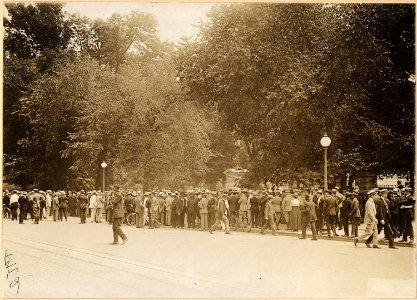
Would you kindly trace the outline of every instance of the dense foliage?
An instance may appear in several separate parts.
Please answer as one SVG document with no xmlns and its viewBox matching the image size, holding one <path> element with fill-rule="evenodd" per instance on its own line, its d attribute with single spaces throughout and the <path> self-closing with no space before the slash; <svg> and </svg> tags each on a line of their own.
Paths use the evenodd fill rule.
<svg viewBox="0 0 417 300">
<path fill-rule="evenodd" d="M 380 174 L 414 175 L 415 93 L 415 32 L 415 6 L 407 4 L 257 4 L 253 3 L 218 5 L 209 13 L 210 22 L 201 26 L 199 39 L 183 42 L 179 47 L 159 40 L 154 16 L 139 12 L 123 15 L 115 14 L 107 20 L 94 20 L 64 13 L 61 4 L 47 3 L 16 4 L 6 3 L 7 14 L 4 18 L 4 109 L 3 114 L 4 180 L 24 188 L 35 185 L 41 188 L 99 188 L 101 180 L 100 164 L 104 159 L 108 164 L 106 176 L 109 185 L 120 184 L 131 187 L 138 185 L 179 188 L 203 183 L 213 187 L 226 169 L 237 166 L 250 169 L 246 184 L 255 184 L 269 180 L 277 182 L 295 179 L 312 182 L 321 177 L 322 153 L 319 141 L 325 131 L 332 138 L 329 150 L 330 173 L 337 176 L 349 173 L 351 178 L 363 170 Z"/>
<path fill-rule="evenodd" d="M 91 20 L 75 15 L 66 17 L 65 28 L 58 26 L 62 19 L 49 17 L 50 10 L 60 15 L 62 6 L 53 4 L 31 5 L 7 5 L 10 17 L 5 32 L 19 32 L 30 38 L 30 29 L 25 27 L 27 15 L 37 10 L 37 21 L 50 24 L 54 34 L 61 29 L 61 35 L 69 29 L 71 33 L 64 46 L 54 48 L 59 53 L 44 72 L 39 68 L 38 62 L 49 40 L 37 42 L 27 48 L 33 48 L 37 55 L 22 56 L 16 47 L 5 47 L 6 75 L 6 85 L 16 89 L 27 86 L 14 100 L 13 106 L 5 105 L 11 116 L 20 119 L 24 129 L 20 135 L 12 134 L 15 127 L 6 120 L 6 130 L 10 130 L 10 143 L 13 147 L 5 149 L 5 177 L 8 182 L 17 183 L 24 188 L 33 185 L 43 188 L 97 188 L 101 186 L 101 163 L 104 159 L 108 163 L 106 180 L 109 185 L 117 184 L 129 187 L 163 187 L 182 188 L 204 182 L 206 173 L 217 174 L 233 164 L 232 160 L 225 161 L 224 157 L 233 154 L 233 148 L 224 156 L 222 147 L 233 142 L 230 136 L 225 141 L 212 144 L 211 140 L 222 134 L 216 114 L 195 102 L 187 101 L 179 85 L 172 59 L 172 45 L 159 42 L 156 33 L 156 22 L 153 17 L 139 12 L 134 12 L 127 16 L 114 15 L 106 21 Z M 6 35 L 7 44 L 14 45 L 24 44 L 20 36 Z M 210 175 L 207 184 L 214 185 L 217 179 Z M 5 94 L 12 94 L 11 90 L 5 90 Z M 38 7 L 51 7 L 43 10 Z M 32 42 L 35 38 L 27 39 Z"/>
<path fill-rule="evenodd" d="M 355 173 L 362 170 L 371 170 L 377 174 L 414 174 L 414 84 L 407 79 L 414 73 L 414 27 L 415 9 L 413 5 L 348 4 L 344 5 L 278 4 L 234 4 L 219 6 L 210 13 L 211 22 L 202 28 L 199 40 L 184 45 L 178 59 L 180 76 L 190 97 L 214 105 L 222 116 L 223 124 L 245 143 L 251 160 L 251 182 L 257 182 L 269 179 L 277 181 L 285 180 L 298 174 L 312 175 L 311 170 L 319 172 L 322 162 L 322 152 L 319 141 L 323 133 L 327 132 L 333 141 L 329 151 L 331 172 L 336 174 Z"/>
</svg>

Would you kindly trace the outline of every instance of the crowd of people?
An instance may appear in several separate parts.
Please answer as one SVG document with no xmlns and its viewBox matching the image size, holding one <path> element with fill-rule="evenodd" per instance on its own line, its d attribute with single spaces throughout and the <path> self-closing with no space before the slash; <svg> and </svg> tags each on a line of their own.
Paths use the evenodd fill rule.
<svg viewBox="0 0 417 300">
<path fill-rule="evenodd" d="M 141 228 L 147 226 L 151 229 L 162 226 L 169 226 L 175 228 L 197 228 L 211 233 L 222 226 L 226 234 L 230 234 L 230 228 L 251 232 L 252 228 L 259 228 L 262 235 L 270 227 L 274 236 L 277 230 L 302 231 L 301 239 L 305 239 L 307 227 L 312 230 L 312 240 L 317 240 L 318 236 L 325 235 L 329 237 L 341 236 L 354 239 L 355 245 L 362 240 L 369 248 L 371 240 L 374 248 L 378 248 L 378 234 L 383 230 L 390 247 L 395 249 L 394 238 L 402 237 L 401 242 L 414 242 L 414 234 L 412 226 L 415 202 L 411 188 L 395 189 L 373 189 L 365 193 L 360 193 L 357 189 L 342 192 L 337 189 L 327 190 L 316 188 L 292 189 L 278 189 L 272 190 L 262 190 L 236 189 L 220 192 L 198 189 L 183 191 L 157 190 L 143 192 L 135 191 L 123 191 L 119 189 L 103 193 L 99 191 L 43 191 L 36 189 L 29 191 L 4 191 L 3 196 L 3 206 L 10 208 L 12 220 L 17 220 L 22 223 L 30 217 L 36 224 L 45 219 L 56 221 L 67 220 L 67 216 L 80 217 L 80 224 L 86 223 L 88 215 L 91 222 L 100 223 L 104 217 L 108 223 L 113 223 L 117 204 L 117 214 L 121 224 L 126 221 L 129 215 L 134 214 L 136 227 Z M 362 221 L 366 224 L 365 235 L 358 236 L 358 228 Z"/>
</svg>

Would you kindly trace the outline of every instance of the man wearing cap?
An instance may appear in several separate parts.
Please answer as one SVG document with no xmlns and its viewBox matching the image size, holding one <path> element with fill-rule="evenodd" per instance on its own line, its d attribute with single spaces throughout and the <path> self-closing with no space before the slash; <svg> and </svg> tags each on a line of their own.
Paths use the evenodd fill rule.
<svg viewBox="0 0 417 300">
<path fill-rule="evenodd" d="M 275 218 L 275 222 L 277 229 L 278 231 L 279 229 L 279 225 L 281 220 L 282 212 L 281 206 L 282 202 L 282 198 L 279 195 L 277 190 L 277 192 L 275 196 L 273 196 L 271 201 L 275 214 L 274 213 Z"/>
<path fill-rule="evenodd" d="M 240 194 L 238 202 L 239 208 L 239 212 L 238 227 L 241 228 L 239 227 L 245 228 L 246 223 L 245 220 L 247 220 L 247 206 L 248 199 L 246 194 L 247 192 L 246 190 L 242 190 L 241 194 Z"/>
<path fill-rule="evenodd" d="M 209 195 L 208 200 L 208 217 L 207 215 L 208 223 L 208 228 L 209 228 L 215 223 L 216 219 L 216 214 L 217 200 L 215 196 L 217 192 L 213 192 Z"/>
<path fill-rule="evenodd" d="M 333 237 L 338 236 L 337 232 L 336 234 L 336 218 L 338 206 L 336 198 L 332 196 L 332 195 L 331 191 L 327 190 L 324 193 L 323 209 L 324 219 L 325 217 L 326 226 L 328 237 L 332 237 L 330 229 L 333 233 Z"/>
<path fill-rule="evenodd" d="M 19 200 L 18 190 L 14 190 L 10 198 L 10 207 L 12 215 L 12 220 L 17 220 L 17 210 L 19 206 L 18 200 Z"/>
<path fill-rule="evenodd" d="M 49 217 L 51 214 L 52 198 L 51 196 L 52 192 L 51 190 L 47 190 L 45 195 L 46 211 L 46 219 L 49 219 Z"/>
<path fill-rule="evenodd" d="M 32 206 L 34 221 L 35 224 L 39 224 L 40 210 L 40 202 L 39 204 L 40 198 L 40 194 L 38 189 L 34 189 L 33 192 L 34 192 L 32 202 Z"/>
<path fill-rule="evenodd" d="M 287 228 L 287 230 L 292 230 L 291 217 L 291 213 L 292 209 L 291 202 L 293 198 L 291 194 L 291 190 L 285 190 L 284 193 L 284 197 L 282 201 L 282 211 L 283 217 L 285 221 Z"/>
<path fill-rule="evenodd" d="M 267 201 L 265 204 L 264 216 L 265 220 L 264 224 L 260 232 L 262 234 L 264 234 L 265 229 L 269 226 L 271 227 L 272 231 L 272 235 L 276 236 L 275 235 L 276 227 L 274 219 L 274 210 L 272 204 L 272 196 L 268 195 L 266 199 Z"/>
<path fill-rule="evenodd" d="M 223 220 L 225 227 L 225 232 L 226 234 L 230 234 L 228 217 L 229 213 L 228 208 L 226 203 L 228 194 L 225 192 L 224 194 L 223 192 L 223 197 L 219 199 L 218 205 L 217 218 L 215 223 L 211 226 L 209 230 L 210 234 L 212 234 L 212 232 L 216 230 L 216 227 L 220 225 Z"/>
<path fill-rule="evenodd" d="M 95 219 L 96 223 L 101 223 L 102 216 L 103 212 L 104 204 L 105 200 L 101 191 L 98 191 L 96 198 L 96 214 Z"/>
<path fill-rule="evenodd" d="M 173 197 L 171 196 L 175 193 L 169 192 L 167 196 L 164 201 L 165 211 L 165 223 L 167 226 L 171 226 L 172 208 Z"/>
<path fill-rule="evenodd" d="M 370 190 L 368 193 L 369 197 L 365 205 L 364 222 L 366 225 L 365 233 L 358 237 L 353 238 L 355 247 L 359 241 L 365 241 L 366 246 L 371 249 L 371 247 L 367 239 L 372 236 L 373 248 L 380 248 L 378 245 L 378 232 L 377 227 L 378 221 L 376 218 L 376 207 L 374 202 L 374 198 L 376 198 L 377 192 L 374 190 Z"/>
<path fill-rule="evenodd" d="M 414 243 L 414 233 L 412 225 L 413 209 L 413 208 L 415 204 L 415 200 L 413 196 L 412 195 L 412 191 L 410 188 L 406 188 L 404 192 L 404 200 L 400 201 L 399 206 L 400 204 L 400 210 L 401 210 L 404 222 L 403 235 L 401 242 L 407 242 L 407 238 L 410 237 L 410 243 Z"/>
<path fill-rule="evenodd" d="M 52 200 L 51 205 L 52 213 L 54 222 L 58 221 L 59 205 L 58 193 L 56 192 L 55 191 L 52 195 L 51 200 Z"/>
<path fill-rule="evenodd" d="M 358 237 L 358 228 L 360 224 L 361 213 L 360 208 L 359 200 L 357 198 L 357 193 L 355 190 L 351 195 L 352 200 L 351 211 L 350 213 L 352 226 L 351 233 L 351 237 Z"/>
<path fill-rule="evenodd" d="M 352 195 L 348 190 L 345 194 L 344 199 L 342 200 L 340 212 L 341 221 L 344 231 L 344 237 L 349 237 L 349 222 L 350 214 L 352 210 L 352 204 L 351 195 Z"/>
<path fill-rule="evenodd" d="M 143 195 L 140 194 L 135 197 L 135 204 L 136 222 L 136 228 L 143 228 L 143 221 L 144 199 L 145 195 L 141 196 Z"/>
<path fill-rule="evenodd" d="M 191 194 L 190 194 L 188 198 L 187 209 L 187 220 L 188 228 L 195 228 L 196 211 L 198 206 L 197 203 L 197 193 L 195 192 Z"/>
<path fill-rule="evenodd" d="M 113 245 L 119 244 L 118 239 L 119 235 L 123 240 L 122 245 L 125 244 L 128 240 L 127 236 L 124 234 L 121 228 L 122 221 L 124 214 L 124 209 L 123 196 L 120 190 L 121 189 L 116 188 L 116 190 L 112 199 L 113 211 L 112 219 L 113 227 L 112 225 L 113 233 L 113 242 L 110 244 Z"/>
<path fill-rule="evenodd" d="M 313 201 L 316 205 L 316 214 L 317 218 L 316 225 L 316 229 L 318 234 L 322 235 L 323 229 L 323 201 L 323 192 L 321 189 L 317 191 L 314 198 L 313 196 Z"/>
<path fill-rule="evenodd" d="M 208 200 L 205 193 L 203 193 L 202 197 L 199 203 L 200 211 L 201 223 L 200 230 L 208 230 Z"/>
<path fill-rule="evenodd" d="M 255 192 L 254 192 L 252 197 L 249 199 L 250 207 L 251 221 L 250 226 L 248 232 L 250 232 L 252 227 L 258 228 L 260 222 L 258 221 L 259 215 L 259 201 L 258 194 Z"/>
<path fill-rule="evenodd" d="M 317 236 L 316 227 L 315 225 L 317 220 L 316 211 L 317 205 L 311 200 L 310 199 L 310 195 L 306 195 L 305 199 L 303 202 L 302 206 L 304 206 L 304 209 L 302 209 L 301 219 L 302 225 L 301 223 L 302 235 L 299 239 L 306 239 L 306 229 L 308 224 L 310 224 L 311 229 L 312 233 L 312 240 L 317 240 Z"/>
<path fill-rule="evenodd" d="M 96 199 L 97 199 L 96 195 L 96 191 L 93 191 L 92 194 L 89 199 L 89 204 L 90 214 L 91 222 L 95 222 L 96 212 Z"/>
<path fill-rule="evenodd" d="M 19 205 L 20 209 L 19 222 L 19 224 L 23 224 L 24 223 L 23 220 L 26 220 L 28 203 L 27 192 L 25 191 L 23 191 L 20 196 L 18 200 Z"/>
<path fill-rule="evenodd" d="M 387 239 L 388 239 L 389 243 L 389 248 L 393 249 L 397 249 L 394 245 L 394 232 L 391 223 L 391 217 L 389 208 L 388 191 L 384 189 L 380 191 L 380 195 L 382 202 L 382 208 L 384 217 L 383 222 L 384 234 Z"/>
<path fill-rule="evenodd" d="M 65 217 L 66 222 L 67 220 L 67 211 L 68 205 L 67 203 L 68 201 L 64 191 L 60 191 L 58 196 L 59 208 L 58 220 L 63 221 L 63 217 Z"/>
<path fill-rule="evenodd" d="M 78 199 L 80 210 L 80 220 L 81 218 L 80 224 L 85 224 L 86 222 L 86 218 L 88 206 L 88 197 L 85 193 L 84 190 L 81 190 Z"/>
</svg>

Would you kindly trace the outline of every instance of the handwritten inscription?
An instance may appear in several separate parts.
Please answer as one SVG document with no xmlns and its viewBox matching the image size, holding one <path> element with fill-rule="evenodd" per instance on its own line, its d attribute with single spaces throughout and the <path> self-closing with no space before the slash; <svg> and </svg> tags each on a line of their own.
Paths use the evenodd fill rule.
<svg viewBox="0 0 417 300">
<path fill-rule="evenodd" d="M 20 289 L 20 282 L 18 274 L 19 269 L 17 266 L 16 262 L 13 261 L 13 254 L 11 253 L 7 250 L 5 250 L 4 260 L 4 264 L 7 271 L 6 276 L 7 280 L 9 280 L 9 288 L 14 289 L 16 289 L 16 294 L 18 294 Z"/>
</svg>

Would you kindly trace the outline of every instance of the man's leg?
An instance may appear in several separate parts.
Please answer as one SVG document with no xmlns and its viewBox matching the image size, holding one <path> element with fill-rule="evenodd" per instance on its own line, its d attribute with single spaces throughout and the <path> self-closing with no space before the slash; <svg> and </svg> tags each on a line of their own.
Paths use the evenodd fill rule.
<svg viewBox="0 0 417 300">
<path fill-rule="evenodd" d="M 301 231 L 302 229 L 302 238 L 304 239 L 306 238 L 306 234 L 307 222 L 302 222 Z"/>
<path fill-rule="evenodd" d="M 315 225 L 315 222 L 313 221 L 311 222 L 310 223 L 311 228 L 313 239 L 313 240 L 317 239 L 317 233 Z"/>
</svg>

